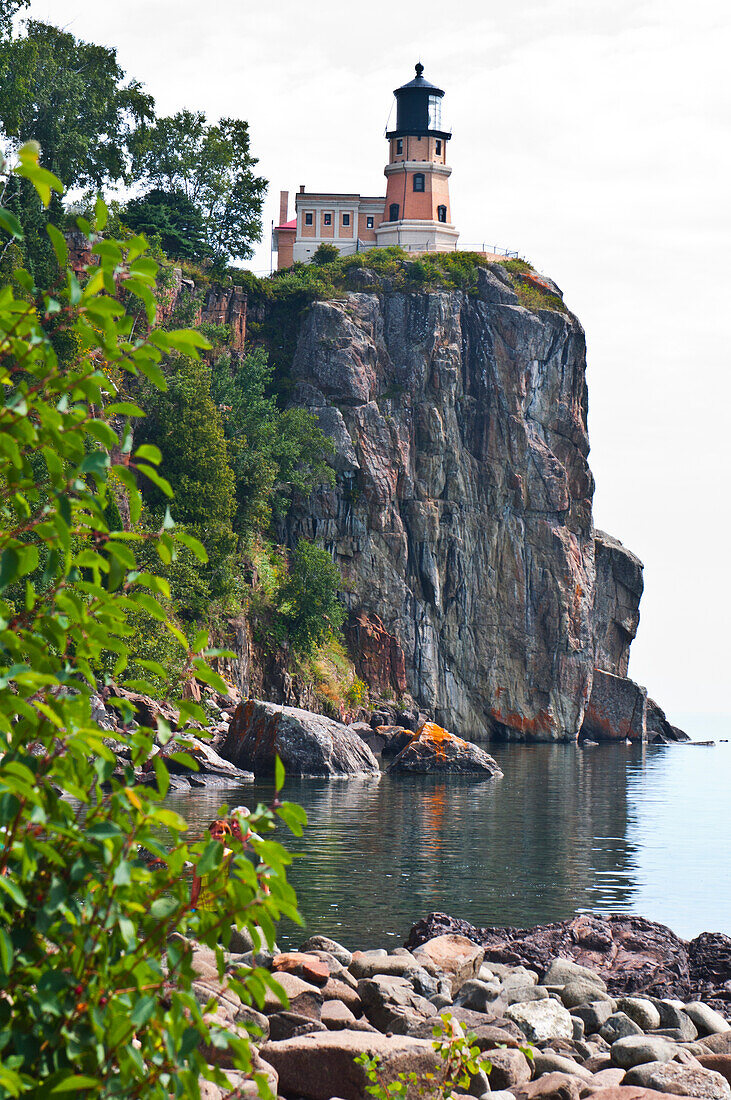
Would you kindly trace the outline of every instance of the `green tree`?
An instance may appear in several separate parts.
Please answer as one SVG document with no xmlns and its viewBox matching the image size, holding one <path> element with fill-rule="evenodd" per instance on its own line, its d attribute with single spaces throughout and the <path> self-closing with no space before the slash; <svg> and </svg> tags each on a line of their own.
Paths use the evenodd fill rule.
<svg viewBox="0 0 731 1100">
<path fill-rule="evenodd" d="M 318 247 L 312 257 L 312 262 L 318 266 L 324 266 L 338 259 L 340 255 L 340 250 L 333 244 L 326 242 L 322 242 Z"/>
<path fill-rule="evenodd" d="M 0 38 L 9 37 L 12 31 L 12 24 L 13 18 L 17 11 L 29 5 L 30 0 L 0 0 Z"/>
<path fill-rule="evenodd" d="M 201 213 L 205 227 L 207 244 L 216 262 L 221 264 L 236 257 L 247 259 L 253 254 L 252 244 L 261 238 L 261 211 L 267 182 L 253 172 L 258 161 L 251 155 L 248 123 L 227 117 L 209 125 L 203 113 L 186 110 L 139 128 L 134 139 L 136 171 L 156 188 L 168 192 L 183 192 Z"/>
<path fill-rule="evenodd" d="M 195 535 L 205 546 L 209 562 L 201 568 L 189 555 L 182 555 L 175 565 L 168 564 L 167 570 L 176 604 L 185 617 L 205 615 L 211 602 L 229 597 L 232 593 L 231 555 L 235 545 L 232 522 L 236 506 L 234 475 L 228 463 L 228 453 L 220 414 L 211 397 L 209 367 L 187 356 L 172 355 L 165 364 L 167 389 L 163 392 L 148 384 L 142 388 L 141 401 L 146 414 L 135 430 L 136 442 L 160 449 L 162 471 L 174 489 L 175 497 L 170 506 L 173 519 Z M 152 514 L 161 519 L 167 503 L 164 492 L 154 483 L 144 487 L 145 500 Z"/>
<path fill-rule="evenodd" d="M 89 241 L 98 260 L 80 282 L 68 267 L 64 235 L 51 225 L 48 230 L 64 279 L 53 293 L 36 285 L 26 269 L 14 272 L 20 296 L 7 284 L 0 292 L 0 739 L 0 1095 L 46 1097 L 73 1092 L 102 1099 L 200 1097 L 199 1076 L 227 1084 L 223 1071 L 207 1064 L 205 1047 L 230 1047 L 235 1065 L 253 1078 L 249 1038 L 212 1022 L 194 996 L 191 937 L 212 947 L 229 942 L 231 922 L 260 932 L 271 947 L 280 915 L 298 919 L 295 896 L 286 882 L 287 854 L 278 844 L 262 838 L 279 817 L 299 832 L 304 814 L 287 804 L 257 811 L 250 844 L 261 861 L 255 866 L 236 841 L 229 861 L 219 842 L 184 843 L 185 821 L 162 805 L 170 777 L 156 746 L 179 736 L 161 719 L 155 729 L 134 725 L 130 704 L 119 697 L 131 761 L 120 765 L 91 714 L 94 670 L 106 653 L 115 654 L 114 681 L 145 692 L 147 681 L 129 679 L 126 668 L 136 654 L 128 620 L 140 608 L 164 622 L 184 655 L 185 675 L 224 691 L 226 685 L 209 669 L 206 632 L 190 643 L 165 614 L 166 581 L 138 568 L 137 552 L 148 541 L 164 563 L 185 547 L 206 559 L 201 545 L 169 523 L 152 535 L 110 527 L 111 478 L 125 485 L 133 525 L 139 521 L 142 504 L 136 478 L 147 478 L 167 497 L 171 490 L 157 470 L 158 452 L 148 444 L 133 448 L 127 422 L 142 410 L 120 397 L 125 379 L 141 376 L 163 388 L 162 357 L 176 352 L 193 359 L 204 342 L 197 332 L 148 330 L 119 299 L 119 285 L 152 324 L 157 265 L 144 256 L 145 241 L 100 239 L 107 213 L 99 201 Z M 278 988 L 267 971 L 254 969 L 227 980 L 244 1002 L 262 1004 L 266 987 Z M 37 164 L 37 147 L 22 148 L 20 168 L 46 204 L 59 181 Z M 191 862 L 216 896 L 216 910 L 193 910 L 184 868 Z M 62 364 L 49 338 L 49 326 L 69 332 L 78 351 Z M 22 240 L 23 229 L 12 213 L 0 208 L 0 234 Z M 180 700 L 178 726 L 205 719 L 200 706 Z M 138 843 L 165 860 L 156 870 L 137 858 Z M 138 785 L 136 768 L 153 766 L 157 787 Z M 150 673 L 166 680 L 166 669 L 148 661 Z M 172 846 L 165 852 L 159 838 L 167 831 Z M 183 750 L 175 759 L 196 766 Z"/>
<path fill-rule="evenodd" d="M 111 182 L 129 181 L 129 142 L 137 124 L 153 116 L 153 100 L 136 80 L 126 82 L 113 49 L 77 40 L 73 35 L 45 23 L 29 19 L 23 37 L 0 41 L 0 128 L 11 144 L 32 140 L 40 143 L 42 164 L 60 179 L 65 187 L 88 186 L 98 189 Z"/>
<path fill-rule="evenodd" d="M 170 257 L 181 260 L 203 260 L 211 254 L 205 240 L 205 229 L 200 211 L 186 195 L 179 191 L 167 192 L 157 188 L 138 198 L 130 200 L 122 212 L 122 221 L 135 232 L 159 236 L 162 249 Z"/>
<path fill-rule="evenodd" d="M 300 539 L 291 555 L 288 577 L 279 594 L 279 608 L 287 623 L 289 636 L 295 649 L 304 653 L 308 652 L 331 634 L 339 632 L 345 619 L 345 609 L 338 597 L 338 592 L 342 585 L 342 578 L 337 567 L 326 550 L 304 539 Z"/>
<path fill-rule="evenodd" d="M 285 512 L 294 492 L 308 496 L 317 485 L 333 484 L 334 476 L 325 459 L 333 452 L 333 444 L 318 427 L 315 418 L 304 409 L 294 408 L 281 413 L 272 394 L 273 369 L 263 348 L 257 348 L 232 369 L 230 356 L 221 356 L 214 364 L 212 376 L 212 395 L 222 412 L 230 459 L 236 482 L 236 511 L 234 527 L 238 534 L 245 535 L 268 526 L 272 513 L 279 514 Z"/>
</svg>

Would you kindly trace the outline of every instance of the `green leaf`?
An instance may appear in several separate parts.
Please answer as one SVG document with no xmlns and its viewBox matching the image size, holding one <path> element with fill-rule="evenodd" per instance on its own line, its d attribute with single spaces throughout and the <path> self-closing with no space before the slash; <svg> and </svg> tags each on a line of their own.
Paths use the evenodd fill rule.
<svg viewBox="0 0 731 1100">
<path fill-rule="evenodd" d="M 174 898 L 166 897 L 157 899 L 151 904 L 150 911 L 151 916 L 157 920 L 164 920 L 171 916 L 179 908 L 179 901 Z"/>
<path fill-rule="evenodd" d="M 0 929 L 0 964 L 5 974 L 9 974 L 11 970 L 13 958 L 13 945 L 10 937 L 4 929 Z"/>
<path fill-rule="evenodd" d="M 94 207 L 95 217 L 95 226 L 97 231 L 101 233 L 105 228 L 107 223 L 108 215 L 107 207 L 101 196 L 97 196 Z"/>
<path fill-rule="evenodd" d="M 9 547 L 4 551 L 0 560 L 0 590 L 4 589 L 18 577 L 20 565 L 20 556 L 15 548 Z"/>
<path fill-rule="evenodd" d="M 276 754 L 275 761 L 275 790 L 278 794 L 283 788 L 285 780 L 285 769 L 280 757 Z"/>
<path fill-rule="evenodd" d="M 105 477 L 110 463 L 109 455 L 103 451 L 93 451 L 86 455 L 79 466 L 79 473 L 89 473 L 99 477 Z"/>
<path fill-rule="evenodd" d="M 176 540 L 191 550 L 201 564 L 208 563 L 208 555 L 202 543 L 196 538 L 185 532 L 178 531 L 175 535 Z"/>
<path fill-rule="evenodd" d="M 49 223 L 46 227 L 46 231 L 50 239 L 59 267 L 66 268 L 68 261 L 68 247 L 64 235 L 53 225 Z"/>
<path fill-rule="evenodd" d="M 137 468 L 139 472 L 143 474 L 159 488 L 166 496 L 171 498 L 173 495 L 172 489 L 168 481 L 160 476 L 152 466 L 138 464 Z"/>
<path fill-rule="evenodd" d="M 49 1095 L 55 1095 L 65 1093 L 74 1092 L 80 1089 L 88 1089 L 92 1088 L 97 1092 L 100 1086 L 100 1081 L 96 1078 L 85 1075 L 74 1074 L 64 1079 L 50 1089 Z"/>
<path fill-rule="evenodd" d="M 4 875 L 0 875 L 0 889 L 4 890 L 20 908 L 26 908 L 28 904 L 25 894 L 15 881 L 11 878 Z"/>
<path fill-rule="evenodd" d="M 196 868 L 197 874 L 201 877 L 210 873 L 218 867 L 219 867 L 224 853 L 223 845 L 219 841 L 210 840 L 207 844 Z"/>
<path fill-rule="evenodd" d="M 135 460 L 144 459 L 151 462 L 155 465 L 159 465 L 162 460 L 162 453 L 158 447 L 150 444 L 143 444 L 135 451 L 134 456 Z"/>
<path fill-rule="evenodd" d="M 176 832 L 184 832 L 187 828 L 187 823 L 183 817 L 173 811 L 165 809 L 156 809 L 153 814 L 158 822 Z"/>
<path fill-rule="evenodd" d="M 164 798 L 167 793 L 170 786 L 170 775 L 160 755 L 158 753 L 153 759 L 153 765 L 157 780 L 159 795 Z"/>
<path fill-rule="evenodd" d="M 0 226 L 13 237 L 18 240 L 23 239 L 23 231 L 20 223 L 13 213 L 0 207 Z"/>
</svg>

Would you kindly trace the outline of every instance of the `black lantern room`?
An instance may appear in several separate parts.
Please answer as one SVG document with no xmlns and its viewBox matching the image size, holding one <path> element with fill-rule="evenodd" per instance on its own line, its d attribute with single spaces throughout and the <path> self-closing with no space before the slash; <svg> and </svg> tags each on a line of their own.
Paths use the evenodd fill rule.
<svg viewBox="0 0 731 1100">
<path fill-rule="evenodd" d="M 409 136 L 423 136 L 430 135 L 447 140 L 451 137 L 450 133 L 443 130 L 441 120 L 441 108 L 444 91 L 423 78 L 424 66 L 419 62 L 415 67 L 416 77 L 394 91 L 397 103 L 397 112 L 396 129 L 386 133 L 388 139 Z"/>
</svg>

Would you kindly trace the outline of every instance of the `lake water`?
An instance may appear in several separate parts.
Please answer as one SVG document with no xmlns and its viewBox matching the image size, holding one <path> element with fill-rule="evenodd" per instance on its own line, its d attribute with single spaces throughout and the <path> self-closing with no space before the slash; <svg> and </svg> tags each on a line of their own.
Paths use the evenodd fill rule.
<svg viewBox="0 0 731 1100">
<path fill-rule="evenodd" d="M 706 930 L 731 933 L 731 744 L 718 743 L 714 748 L 697 745 L 647 746 L 604 745 L 583 749 L 574 745 L 494 745 L 493 753 L 505 774 L 501 780 L 404 776 L 349 780 L 288 780 L 283 796 L 304 806 L 310 822 L 302 839 L 280 837 L 300 857 L 295 861 L 290 878 L 297 891 L 307 930 L 282 925 L 278 939 L 281 946 L 295 946 L 311 933 L 328 934 L 351 947 L 399 946 L 415 921 L 432 911 L 442 911 L 480 925 L 526 926 L 567 918 L 579 911 L 632 912 L 666 924 L 686 939 Z M 201 834 L 222 803 L 251 805 L 272 798 L 272 784 L 259 782 L 230 790 L 176 792 L 168 801 L 189 820 L 192 835 Z"/>
</svg>

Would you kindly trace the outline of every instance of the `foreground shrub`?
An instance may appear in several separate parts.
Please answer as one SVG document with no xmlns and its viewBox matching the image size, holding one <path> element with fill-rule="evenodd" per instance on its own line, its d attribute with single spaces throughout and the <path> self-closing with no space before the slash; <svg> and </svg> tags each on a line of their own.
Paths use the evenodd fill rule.
<svg viewBox="0 0 731 1100">
<path fill-rule="evenodd" d="M 186 821 L 162 805 L 170 777 L 157 749 L 175 734 L 161 718 L 155 729 L 135 726 L 128 701 L 112 698 L 125 717 L 129 762 L 121 765 L 92 716 L 95 671 L 112 657 L 114 684 L 147 692 L 147 680 L 124 678 L 135 656 L 133 620 L 142 611 L 165 625 L 181 652 L 182 680 L 192 677 L 223 692 L 225 685 L 208 667 L 205 631 L 190 643 L 166 615 L 167 582 L 150 570 L 139 571 L 136 554 L 142 543 L 168 565 L 184 546 L 204 561 L 205 549 L 188 533 L 176 531 L 168 512 L 158 531 L 137 530 L 142 505 L 137 479 L 147 479 L 167 498 L 171 489 L 157 471 L 160 452 L 148 443 L 133 452 L 126 419 L 142 413 L 123 396 L 126 377 L 142 376 L 164 390 L 160 360 L 172 351 L 193 358 L 205 343 L 196 332 L 154 330 L 156 264 L 145 256 L 145 239 L 102 240 L 106 209 L 97 202 L 95 229 L 79 219 L 97 260 L 80 279 L 68 267 L 64 236 L 52 226 L 47 229 L 60 269 L 54 288 L 39 288 L 23 268 L 13 271 L 13 284 L 0 288 L 0 375 L 4 392 L 0 415 L 0 993 L 0 1095 L 44 1098 L 74 1092 L 85 1097 L 200 1097 L 199 1076 L 227 1084 L 224 1072 L 207 1064 L 200 1047 L 231 1048 L 234 1066 L 252 1075 L 250 1041 L 211 1022 L 191 990 L 193 976 L 190 937 L 216 948 L 220 976 L 232 924 L 259 930 L 270 947 L 280 915 L 298 920 L 295 895 L 286 882 L 287 853 L 266 835 L 280 817 L 299 833 L 304 816 L 298 808 L 277 802 L 253 815 L 249 842 L 260 862 L 254 865 L 236 840 L 227 854 L 219 842 L 185 843 Z M 59 181 L 38 166 L 38 147 L 28 145 L 13 173 L 29 179 L 46 205 Z M 261 1003 L 271 975 L 255 968 L 227 981 L 245 1003 Z M 216 903 L 211 909 L 193 910 L 185 865 L 194 865 Z M 2 240 L 23 245 L 23 229 L 13 215 L 0 208 Z M 205 720 L 200 706 L 180 700 L 179 723 Z M 139 659 L 136 664 L 164 683 L 169 672 L 155 660 Z M 153 765 L 156 786 L 137 784 L 136 768 Z M 138 844 L 159 858 L 156 864 L 139 859 Z M 123 529 L 114 485 L 130 517 Z M 175 759 L 196 767 L 182 746 Z"/>
</svg>

